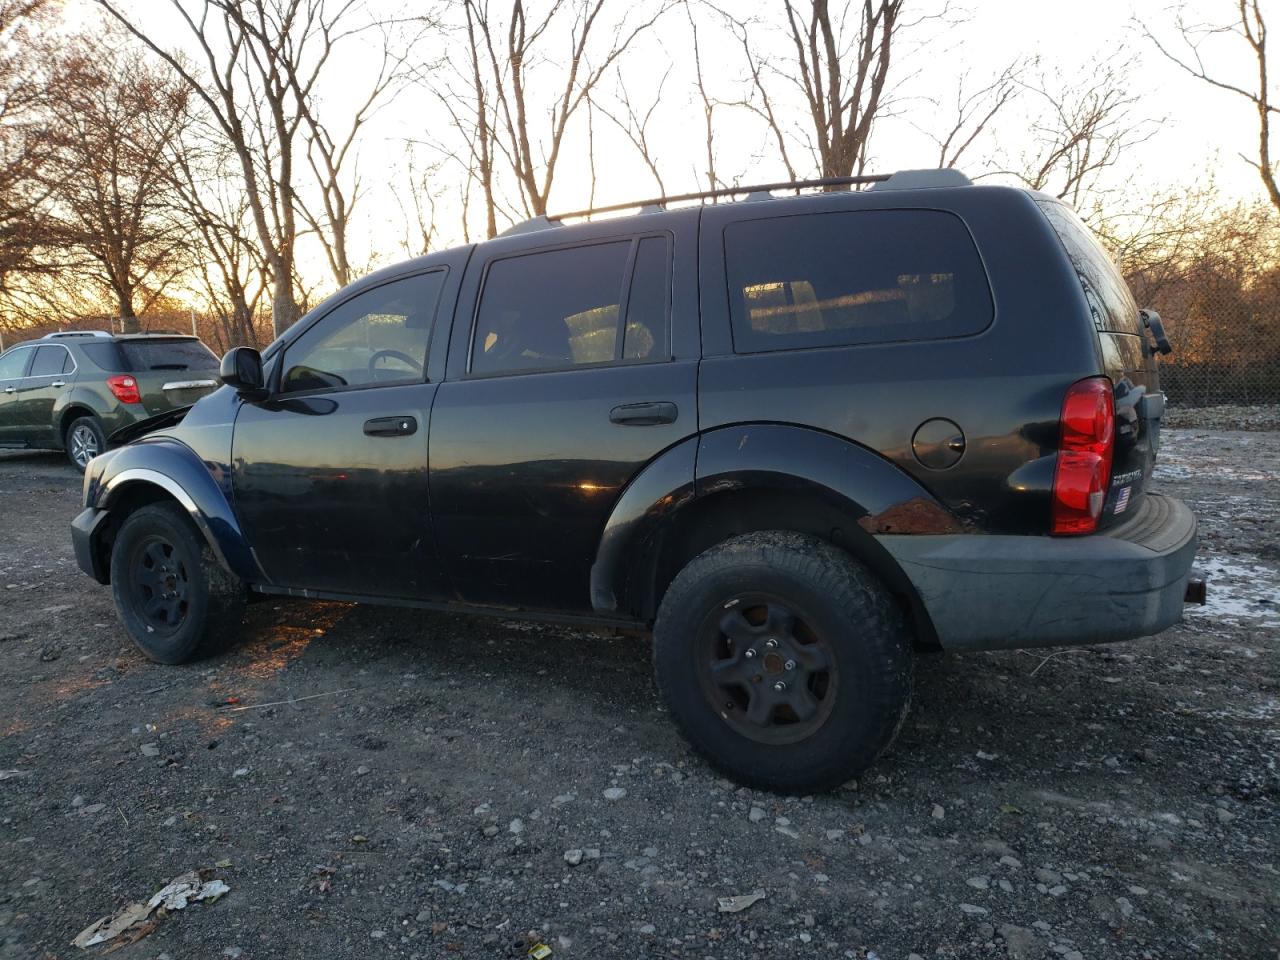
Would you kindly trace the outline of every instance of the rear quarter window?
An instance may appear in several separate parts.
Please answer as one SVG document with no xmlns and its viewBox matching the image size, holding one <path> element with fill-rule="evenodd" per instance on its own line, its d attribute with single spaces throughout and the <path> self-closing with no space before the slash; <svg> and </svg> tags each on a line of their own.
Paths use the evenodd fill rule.
<svg viewBox="0 0 1280 960">
<path fill-rule="evenodd" d="M 724 237 L 734 350 L 743 353 L 957 337 L 981 332 L 992 322 L 994 307 L 986 274 L 974 242 L 963 222 L 953 214 L 930 210 L 877 210 L 811 214 L 736 222 L 726 227 Z"/>
<path fill-rule="evenodd" d="M 133 341 L 122 341 L 118 344 L 127 372 L 145 372 L 149 370 L 210 370 L 218 367 L 218 360 L 210 350 L 197 340 L 137 340 Z"/>
<path fill-rule="evenodd" d="M 116 342 L 103 342 L 101 343 L 83 343 L 77 344 L 77 349 L 92 365 L 104 372 L 121 372 L 125 370 Z"/>
<path fill-rule="evenodd" d="M 1071 208 L 1057 201 L 1037 200 L 1038 205 L 1058 236 L 1083 289 L 1096 330 L 1144 336 L 1137 305 L 1123 277 L 1105 250 L 1086 225 Z"/>
</svg>

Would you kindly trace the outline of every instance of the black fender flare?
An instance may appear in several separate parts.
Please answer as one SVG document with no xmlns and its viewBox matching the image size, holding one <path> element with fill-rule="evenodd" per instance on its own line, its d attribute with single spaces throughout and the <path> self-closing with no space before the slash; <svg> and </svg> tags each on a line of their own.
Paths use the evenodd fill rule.
<svg viewBox="0 0 1280 960">
<path fill-rule="evenodd" d="M 181 505 L 209 545 L 215 557 L 226 570 L 245 581 L 261 583 L 266 580 L 242 531 L 229 500 L 229 478 L 225 465 L 207 464 L 187 445 L 172 437 L 158 436 L 133 443 L 92 461 L 85 482 L 85 505 L 109 513 L 141 485 L 157 488 Z"/>
<path fill-rule="evenodd" d="M 751 423 L 716 428 L 677 444 L 648 464 L 623 492 L 606 524 L 591 574 L 591 599 L 596 612 L 652 618 L 658 597 L 646 596 L 644 581 L 662 538 L 713 498 L 725 494 L 759 492 L 821 503 L 849 521 L 841 524 L 841 541 L 918 607 L 918 596 L 898 564 L 877 541 L 877 534 L 960 532 L 960 524 L 923 486 L 890 460 L 848 439 L 807 427 L 775 423 Z"/>
</svg>

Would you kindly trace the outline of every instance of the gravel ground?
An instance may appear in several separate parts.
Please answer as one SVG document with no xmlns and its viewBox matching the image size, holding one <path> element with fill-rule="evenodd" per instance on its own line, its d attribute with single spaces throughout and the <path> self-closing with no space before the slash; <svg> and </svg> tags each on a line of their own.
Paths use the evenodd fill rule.
<svg viewBox="0 0 1280 960">
<path fill-rule="evenodd" d="M 1166 410 L 1164 421 L 1167 426 L 1174 428 L 1193 428 L 1223 430 L 1264 431 L 1271 432 L 1280 431 L 1280 405 L 1257 405 L 1251 406 L 1225 405 L 1205 407 L 1189 407 L 1170 405 Z"/>
<path fill-rule="evenodd" d="M 115 621 L 109 594 L 75 569 L 66 524 L 78 509 L 79 478 L 54 455 L 0 454 L 0 716 L 0 958 L 83 956 L 70 942 L 82 928 L 191 870 L 206 869 L 231 889 L 219 900 L 153 916 L 148 935 L 114 954 L 124 958 L 522 957 L 544 942 L 556 957 L 749 957 L 1276 958 L 1280 934 L 1278 703 L 1280 612 L 1280 433 L 1166 430 L 1158 487 L 1190 501 L 1202 518 L 1202 566 L 1211 572 L 1211 604 L 1158 638 L 1101 648 L 920 658 L 914 708 L 892 753 L 861 782 L 831 796 L 780 798 L 719 780 L 685 749 L 654 697 L 644 640 L 513 622 L 333 604 L 265 603 L 252 606 L 242 644 L 216 659 L 183 668 L 152 665 L 132 650 Z M 764 898 L 738 914 L 717 912 L 717 897 L 763 891 Z"/>
</svg>

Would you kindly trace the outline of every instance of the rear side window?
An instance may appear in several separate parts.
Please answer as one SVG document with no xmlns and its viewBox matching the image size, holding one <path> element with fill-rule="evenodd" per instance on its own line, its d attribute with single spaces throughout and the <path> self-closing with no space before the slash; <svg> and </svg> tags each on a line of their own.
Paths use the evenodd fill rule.
<svg viewBox="0 0 1280 960">
<path fill-rule="evenodd" d="M 1127 285 L 1114 263 L 1089 229 L 1073 210 L 1060 202 L 1037 200 L 1038 205 L 1056 232 L 1079 279 L 1089 306 L 1095 328 L 1099 331 L 1117 332 L 1143 336 L 1143 331 L 1137 306 Z"/>
<path fill-rule="evenodd" d="M 77 346 L 84 357 L 101 370 L 107 372 L 124 372 L 124 367 L 117 344 L 113 342 L 104 342 L 100 343 L 82 343 Z"/>
<path fill-rule="evenodd" d="M 72 366 L 70 355 L 64 347 L 58 346 L 41 346 L 37 350 L 28 375 L 34 377 L 60 374 L 70 370 Z"/>
<path fill-rule="evenodd" d="M 986 274 L 970 234 L 957 216 L 932 210 L 879 210 L 813 214 L 737 222 L 726 227 L 724 239 L 735 352 L 744 353 L 953 337 L 977 333 L 991 324 L 994 309 Z"/>
<path fill-rule="evenodd" d="M 145 372 L 149 370 L 203 370 L 216 369 L 219 364 L 213 353 L 198 340 L 147 340 L 120 341 L 118 345 L 128 372 Z"/>
<path fill-rule="evenodd" d="M 659 359 L 668 356 L 669 255 L 667 238 L 649 237 L 531 253 L 497 260 L 489 266 L 478 310 L 471 352 L 471 373 L 482 375 L 539 370 L 548 371 L 627 360 Z"/>
</svg>

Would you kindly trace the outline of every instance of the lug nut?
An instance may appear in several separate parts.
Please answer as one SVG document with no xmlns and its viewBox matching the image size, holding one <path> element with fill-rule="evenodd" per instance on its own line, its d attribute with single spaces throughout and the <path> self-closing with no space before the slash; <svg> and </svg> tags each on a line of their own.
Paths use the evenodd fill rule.
<svg viewBox="0 0 1280 960">
<path fill-rule="evenodd" d="M 777 692 L 781 692 L 785 691 L 786 687 L 786 683 L 783 681 L 778 681 L 774 683 L 773 689 Z"/>
<path fill-rule="evenodd" d="M 756 657 L 756 652 L 753 648 L 749 648 L 744 651 L 744 657 L 750 659 Z"/>
<path fill-rule="evenodd" d="M 766 647 L 772 649 L 777 647 L 778 643 L 776 639 L 771 638 L 766 641 Z"/>
<path fill-rule="evenodd" d="M 796 662 L 793 660 L 787 660 L 784 665 L 785 670 L 789 671 L 793 671 L 796 667 Z"/>
</svg>

